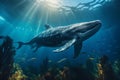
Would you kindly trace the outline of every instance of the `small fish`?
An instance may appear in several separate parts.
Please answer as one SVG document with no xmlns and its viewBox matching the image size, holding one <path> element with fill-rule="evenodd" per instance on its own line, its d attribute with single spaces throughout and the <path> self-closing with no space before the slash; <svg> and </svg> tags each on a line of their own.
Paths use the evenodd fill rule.
<svg viewBox="0 0 120 80">
<path fill-rule="evenodd" d="M 51 61 L 53 60 L 48 60 L 49 63 L 53 62 Z"/>
<path fill-rule="evenodd" d="M 62 58 L 64 59 L 60 59 L 57 63 L 60 63 L 68 59 L 66 58 Z"/>
<path fill-rule="evenodd" d="M 91 60 L 92 60 L 96 59 L 93 57 L 88 58 Z"/>
<path fill-rule="evenodd" d="M 28 60 L 28 62 L 31 61 L 33 61 L 37 59 L 38 58 L 32 58 Z"/>
</svg>

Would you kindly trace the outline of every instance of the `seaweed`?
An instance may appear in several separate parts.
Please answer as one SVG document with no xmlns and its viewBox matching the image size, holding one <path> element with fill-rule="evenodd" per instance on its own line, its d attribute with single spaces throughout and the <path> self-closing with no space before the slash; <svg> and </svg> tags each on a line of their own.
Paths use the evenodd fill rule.
<svg viewBox="0 0 120 80">
<path fill-rule="evenodd" d="M 9 36 L 3 37 L 5 36 L 0 36 L 0 40 L 3 40 L 3 42 L 0 46 L 0 80 L 8 80 L 8 79 L 12 72 L 13 65 L 14 59 L 13 58 L 15 54 L 15 48 L 13 46 L 13 41 Z"/>
<path fill-rule="evenodd" d="M 98 80 L 119 80 L 115 75 L 115 73 L 111 63 L 110 62 L 108 56 L 104 55 L 100 58 L 98 66 L 98 71 L 100 76 L 99 77 L 100 79 Z"/>
<path fill-rule="evenodd" d="M 43 62 L 40 67 L 40 72 L 38 69 L 38 74 L 35 68 L 31 67 L 29 71 L 23 70 L 22 69 L 19 65 L 14 63 L 14 56 L 16 52 L 15 48 L 13 46 L 13 41 L 9 36 L 3 37 L 5 36 L 0 36 L 0 40 L 3 40 L 2 44 L 0 46 L 0 80 L 118 80 L 120 79 L 119 74 L 120 76 L 120 59 L 116 60 L 113 65 L 110 63 L 109 58 L 105 55 L 103 55 L 99 60 L 98 58 L 98 62 L 95 62 L 95 58 L 88 58 L 86 62 L 85 66 L 82 64 L 76 66 L 72 65 L 67 65 L 67 67 L 65 66 L 61 67 L 56 64 L 49 66 L 49 60 L 47 56 L 43 61 Z"/>
</svg>

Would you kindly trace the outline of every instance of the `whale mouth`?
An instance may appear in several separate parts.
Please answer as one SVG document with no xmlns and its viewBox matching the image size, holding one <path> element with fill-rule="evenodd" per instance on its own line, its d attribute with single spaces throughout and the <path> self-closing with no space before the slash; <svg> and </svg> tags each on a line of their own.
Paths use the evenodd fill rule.
<svg viewBox="0 0 120 80">
<path fill-rule="evenodd" d="M 94 28 L 100 26 L 102 24 L 96 24 L 92 27 Z"/>
<path fill-rule="evenodd" d="M 80 30 L 80 33 L 85 33 L 92 30 L 97 27 L 100 27 L 101 25 L 101 21 L 99 20 L 94 20 L 96 21 L 87 22 L 89 23 L 84 23 L 87 27 L 84 28 Z"/>
<path fill-rule="evenodd" d="M 90 29 L 85 32 L 85 34 L 93 31 L 93 32 L 98 31 L 97 28 L 98 30 L 101 26 L 101 24 L 99 23 L 97 24 L 95 24 L 92 29 Z"/>
<path fill-rule="evenodd" d="M 101 27 L 101 23 L 97 23 L 93 25 L 92 26 L 92 27 L 86 30 L 79 32 L 85 34 L 89 32 L 94 30 L 95 29 L 99 29 L 97 28 Z"/>
<path fill-rule="evenodd" d="M 94 26 L 90 29 L 85 32 L 88 32 L 94 30 L 95 28 L 99 29 L 101 26 L 102 25 L 100 20 L 97 20 L 93 23 L 95 24 L 91 26 Z"/>
<path fill-rule="evenodd" d="M 93 35 L 100 29 L 101 25 L 101 23 L 99 22 L 97 22 L 93 25 L 91 25 L 92 27 L 83 33 L 80 33 L 80 34 L 82 37 L 81 36 L 82 40 L 86 40 L 87 39 Z"/>
<path fill-rule="evenodd" d="M 94 23 L 93 28 L 100 26 L 101 26 L 101 21 L 100 20 L 96 20 Z"/>
</svg>

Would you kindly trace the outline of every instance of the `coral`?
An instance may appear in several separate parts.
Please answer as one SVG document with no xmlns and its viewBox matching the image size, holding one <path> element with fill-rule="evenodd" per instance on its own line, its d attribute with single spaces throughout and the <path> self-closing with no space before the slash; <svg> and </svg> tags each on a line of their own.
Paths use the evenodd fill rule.
<svg viewBox="0 0 120 80">
<path fill-rule="evenodd" d="M 10 78 L 9 76 L 9 80 L 26 80 L 27 78 L 27 76 L 23 74 L 23 72 L 19 65 L 14 63 L 13 66 L 15 68 L 13 69 L 17 71 L 14 71 L 14 72 Z"/>
<path fill-rule="evenodd" d="M 102 66 L 99 62 L 97 65 L 98 71 L 98 76 L 97 80 L 104 80 L 104 74 Z"/>
<path fill-rule="evenodd" d="M 99 75 L 97 80 L 119 80 L 116 76 L 116 75 L 112 66 L 110 62 L 109 63 L 109 58 L 105 55 L 103 55 L 100 59 L 98 65 L 98 73 Z"/>
</svg>

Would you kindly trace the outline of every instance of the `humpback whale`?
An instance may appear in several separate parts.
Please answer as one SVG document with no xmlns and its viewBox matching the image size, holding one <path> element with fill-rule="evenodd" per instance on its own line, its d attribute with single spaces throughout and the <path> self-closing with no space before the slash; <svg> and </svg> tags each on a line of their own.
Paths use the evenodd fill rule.
<svg viewBox="0 0 120 80">
<path fill-rule="evenodd" d="M 45 25 L 46 30 L 42 32 L 38 35 L 28 42 L 24 43 L 25 42 L 16 42 L 19 44 L 18 49 L 21 47 L 23 46 L 21 45 L 30 45 L 34 50 L 35 51 L 39 50 L 37 49 L 43 46 L 46 47 L 60 47 L 55 50 L 52 51 L 57 53 L 60 52 L 61 52 L 67 49 L 73 45 L 74 47 L 74 58 L 78 57 L 78 56 L 80 53 L 82 46 L 82 42 L 94 35 L 100 28 L 101 26 L 101 21 L 99 20 L 95 20 L 93 21 L 85 22 L 73 24 L 65 26 L 63 26 L 53 27 L 49 25 Z"/>
</svg>

